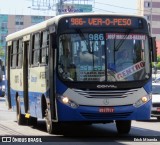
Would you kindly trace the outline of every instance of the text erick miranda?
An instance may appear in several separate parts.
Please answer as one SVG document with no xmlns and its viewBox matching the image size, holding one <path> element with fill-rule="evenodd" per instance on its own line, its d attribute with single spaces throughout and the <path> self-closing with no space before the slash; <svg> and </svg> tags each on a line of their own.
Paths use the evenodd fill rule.
<svg viewBox="0 0 160 145">
<path fill-rule="evenodd" d="M 151 138 L 144 137 L 140 138 L 134 138 L 134 141 L 139 142 L 155 142 L 159 141 L 155 138 Z"/>
</svg>

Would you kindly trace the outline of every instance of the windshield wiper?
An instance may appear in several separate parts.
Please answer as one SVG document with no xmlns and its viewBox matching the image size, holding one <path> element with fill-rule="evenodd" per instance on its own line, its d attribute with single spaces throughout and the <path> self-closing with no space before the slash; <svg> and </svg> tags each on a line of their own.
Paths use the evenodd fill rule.
<svg viewBox="0 0 160 145">
<path fill-rule="evenodd" d="M 117 45 L 118 46 L 115 46 L 116 42 L 115 40 L 117 39 L 115 37 L 114 42 L 114 51 L 118 51 L 119 49 L 122 45 L 130 33 L 132 29 L 127 29 L 127 31 L 126 31 L 124 36 L 123 37 L 119 42 Z"/>
<path fill-rule="evenodd" d="M 92 54 L 90 46 L 88 41 L 85 37 L 83 33 L 80 29 L 75 29 L 77 33 L 78 33 L 82 40 L 84 40 L 85 43 L 88 51 L 91 55 Z"/>
</svg>

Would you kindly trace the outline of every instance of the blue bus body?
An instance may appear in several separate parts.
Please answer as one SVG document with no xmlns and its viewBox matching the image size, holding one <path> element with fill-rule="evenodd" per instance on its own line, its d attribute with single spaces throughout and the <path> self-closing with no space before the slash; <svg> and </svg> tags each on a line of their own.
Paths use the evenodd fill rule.
<svg viewBox="0 0 160 145">
<path fill-rule="evenodd" d="M 150 119 L 150 115 L 151 111 L 152 101 L 150 100 L 146 103 L 137 108 L 138 107 L 133 106 L 133 104 L 129 105 L 119 106 L 113 106 L 114 110 L 114 113 L 105 113 L 105 112 L 100 114 L 99 111 L 100 106 L 80 106 L 76 109 L 69 107 L 71 106 L 66 105 L 63 103 L 58 99 L 57 98 L 57 103 L 58 117 L 59 121 L 63 122 L 66 121 L 82 121 L 101 122 L 109 120 L 146 120 Z M 30 92 L 29 95 L 29 99 L 31 103 L 30 106 L 30 112 L 31 116 L 41 118 L 43 118 L 42 113 L 41 106 L 42 94 L 38 92 Z M 71 90 L 65 86 L 58 80 L 57 79 L 57 84 L 59 84 L 59 86 L 57 90 L 56 89 L 57 94 L 61 94 L 61 95 L 65 94 L 66 91 Z M 15 90 L 11 90 L 12 97 L 11 95 L 12 101 L 11 99 L 13 110 L 16 111 L 16 101 L 14 96 L 16 96 L 17 91 Z M 151 84 L 150 80 L 144 87 L 143 89 L 149 94 L 151 91 Z M 22 103 L 21 101 L 21 108 L 22 114 L 25 114 L 24 105 L 23 101 Z M 18 91 L 18 93 L 21 99 L 23 99 L 23 92 Z M 45 92 L 43 95 L 48 96 L 48 92 Z M 34 98 L 33 97 L 33 96 L 38 96 Z"/>
<path fill-rule="evenodd" d="M 105 123 L 115 121 L 119 132 L 124 133 L 128 133 L 131 127 L 130 120 L 146 120 L 150 119 L 151 109 L 151 92 L 152 88 L 151 69 L 151 54 L 154 42 L 150 43 L 150 39 L 148 27 L 146 20 L 141 17 L 113 15 L 93 15 L 88 14 L 84 15 L 68 15 L 60 16 L 8 36 L 7 39 L 7 55 L 11 56 L 7 64 L 7 97 L 10 107 L 17 112 L 18 118 L 18 123 L 22 124 L 25 120 L 30 119 L 45 118 L 47 130 L 50 134 L 56 124 L 63 122 L 76 122 Z M 122 54 L 126 47 L 129 51 L 129 57 L 132 58 L 133 64 L 127 64 L 124 68 L 120 68 L 120 59 L 116 64 L 116 59 L 120 58 L 124 59 Z M 62 55 L 66 54 L 65 46 L 71 46 L 71 51 L 70 60 L 72 62 L 68 71 L 67 59 L 62 60 Z M 39 53 L 41 57 L 36 57 L 37 46 L 38 40 L 42 41 L 39 48 Z M 14 57 L 18 59 L 17 63 L 14 63 Z M 121 119 L 125 128 L 121 128 L 122 124 Z M 19 49 L 15 49 L 18 44 Z"/>
</svg>

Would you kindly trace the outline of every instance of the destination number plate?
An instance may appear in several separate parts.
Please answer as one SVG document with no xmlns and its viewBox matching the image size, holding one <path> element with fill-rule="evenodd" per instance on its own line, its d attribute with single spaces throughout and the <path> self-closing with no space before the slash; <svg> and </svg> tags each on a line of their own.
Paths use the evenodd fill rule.
<svg viewBox="0 0 160 145">
<path fill-rule="evenodd" d="M 100 113 L 113 113 L 114 112 L 114 108 L 112 107 L 100 107 L 99 110 Z"/>
<path fill-rule="evenodd" d="M 160 112 L 160 108 L 157 108 L 157 111 Z"/>
</svg>

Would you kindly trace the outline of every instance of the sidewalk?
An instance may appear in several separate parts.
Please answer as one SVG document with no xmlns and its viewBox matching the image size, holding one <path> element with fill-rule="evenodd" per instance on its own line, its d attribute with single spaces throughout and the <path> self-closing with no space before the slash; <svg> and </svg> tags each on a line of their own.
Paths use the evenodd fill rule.
<svg viewBox="0 0 160 145">
<path fill-rule="evenodd" d="M 16 112 L 11 111 L 13 110 L 8 110 L 8 108 L 6 104 L 5 99 L 4 97 L 0 97 L 0 121 L 11 120 L 16 121 Z"/>
</svg>

